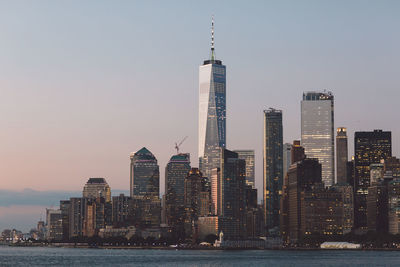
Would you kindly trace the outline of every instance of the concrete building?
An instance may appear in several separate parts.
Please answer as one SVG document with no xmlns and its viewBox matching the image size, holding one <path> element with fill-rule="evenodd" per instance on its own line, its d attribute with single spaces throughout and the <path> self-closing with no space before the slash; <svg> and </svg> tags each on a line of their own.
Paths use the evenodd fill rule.
<svg viewBox="0 0 400 267">
<path fill-rule="evenodd" d="M 111 202 L 111 190 L 109 186 L 104 178 L 89 178 L 83 189 L 83 192 L 82 197 L 85 198 L 90 198 L 95 199 L 101 197 L 103 197 L 107 202 Z"/>
<path fill-rule="evenodd" d="M 62 239 L 64 240 L 68 240 L 69 238 L 69 220 L 70 204 L 70 200 L 61 200 L 60 202 L 60 206 L 62 221 Z"/>
<path fill-rule="evenodd" d="M 302 227 L 301 222 L 302 215 L 301 206 L 301 195 L 303 191 L 311 190 L 312 186 L 321 182 L 321 165 L 317 159 L 310 159 L 306 158 L 293 164 L 292 164 L 284 180 L 283 193 L 281 204 L 281 233 L 285 242 L 295 243 L 302 235 L 301 231 Z"/>
<path fill-rule="evenodd" d="M 348 148 L 347 129 L 344 127 L 339 127 L 338 129 L 337 127 L 336 144 L 336 153 L 337 175 L 336 182 L 340 184 L 343 184 L 347 182 L 347 172 L 348 152 Z"/>
<path fill-rule="evenodd" d="M 390 131 L 375 130 L 368 132 L 355 132 L 354 139 L 354 149 L 355 153 L 354 162 L 354 179 L 355 201 L 355 228 L 367 231 L 367 202 L 368 188 L 371 184 L 370 177 L 370 168 L 371 164 L 378 163 L 392 156 L 391 133 Z"/>
<path fill-rule="evenodd" d="M 50 209 L 46 209 L 46 229 L 47 227 L 46 235 L 46 239 L 49 240 L 59 241 L 63 239 L 63 238 L 62 215 L 61 210 L 57 209 L 58 210 Z"/>
<path fill-rule="evenodd" d="M 301 217 L 300 230 L 301 236 L 314 235 L 324 235 L 328 236 L 335 235 L 343 235 L 344 233 L 343 225 L 344 221 L 344 209 L 342 192 L 338 191 L 335 187 L 326 188 L 323 184 L 316 184 L 309 190 L 302 191 L 301 202 Z"/>
<path fill-rule="evenodd" d="M 189 172 L 184 181 L 184 216 L 185 230 L 186 238 L 194 240 L 198 239 L 196 228 L 195 230 L 199 216 L 206 216 L 210 214 L 210 206 L 210 202 L 209 200 L 210 192 L 207 186 L 207 178 L 202 176 L 202 174 L 198 168 L 192 168 Z"/>
<path fill-rule="evenodd" d="M 130 220 L 129 205 L 131 198 L 128 196 L 123 195 L 125 194 L 121 194 L 118 196 L 113 196 L 112 199 L 112 221 L 113 227 L 117 228 L 130 226 L 132 222 Z"/>
<path fill-rule="evenodd" d="M 380 180 L 375 182 L 370 186 L 368 187 L 367 204 L 367 226 L 368 231 L 380 232 L 381 233 L 388 233 L 388 192 L 387 181 Z"/>
<path fill-rule="evenodd" d="M 388 229 L 389 233 L 394 235 L 396 234 L 400 234 L 400 178 L 397 178 L 397 177 L 388 183 Z"/>
<path fill-rule="evenodd" d="M 302 147 L 299 140 L 294 140 L 293 143 L 291 151 L 291 164 L 295 163 L 304 159 L 305 158 L 306 158 L 304 147 Z"/>
</svg>

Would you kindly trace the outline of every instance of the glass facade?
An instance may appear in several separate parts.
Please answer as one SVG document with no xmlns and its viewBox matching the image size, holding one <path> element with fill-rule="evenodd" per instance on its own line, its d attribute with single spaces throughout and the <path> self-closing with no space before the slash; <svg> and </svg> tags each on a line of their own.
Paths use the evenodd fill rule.
<svg viewBox="0 0 400 267">
<path fill-rule="evenodd" d="M 283 177 L 285 177 L 290 167 L 291 163 L 292 144 L 288 143 L 285 143 L 283 146 Z"/>
<path fill-rule="evenodd" d="M 246 166 L 246 184 L 252 186 L 250 187 L 255 188 L 255 151 L 253 150 L 233 150 L 238 154 L 239 158 L 245 160 Z"/>
<path fill-rule="evenodd" d="M 159 196 L 159 167 L 157 163 L 157 160 L 151 152 L 144 147 L 135 153 L 132 153 L 130 157 L 131 161 L 130 172 L 130 193 L 131 197 L 136 196 L 146 196 L 148 195 Z"/>
<path fill-rule="evenodd" d="M 199 151 L 199 163 L 200 169 L 205 177 L 210 177 L 211 169 L 218 167 L 219 163 L 219 147 L 226 147 L 226 67 L 218 60 L 206 60 L 203 65 L 199 68 L 199 144 L 198 153 Z"/>
<path fill-rule="evenodd" d="M 221 229 L 224 235 L 224 239 L 228 240 L 245 238 L 245 227 L 246 221 L 245 212 L 246 208 L 245 189 L 245 161 L 238 158 L 238 153 L 221 148 L 221 159 L 219 183 L 220 183 L 219 188 L 220 192 L 218 198 L 222 202 L 218 204 L 219 209 L 218 214 L 222 218 Z"/>
<path fill-rule="evenodd" d="M 322 165 L 322 180 L 326 187 L 334 184 L 335 165 L 334 160 L 334 97 L 331 92 L 305 92 L 303 95 L 303 99 L 301 102 L 301 145 L 305 148 L 305 153 L 308 158 L 317 158 Z"/>
<path fill-rule="evenodd" d="M 283 175 L 283 137 L 282 114 L 282 110 L 269 109 L 264 111 L 264 157 L 263 162 L 264 184 L 264 210 L 267 228 L 271 229 L 279 227 L 280 205 L 280 200 L 282 195 Z"/>
<path fill-rule="evenodd" d="M 132 206 L 131 204 L 134 224 L 139 227 L 148 227 L 159 226 L 161 222 L 161 202 L 159 196 L 159 167 L 157 163 L 157 160 L 153 154 L 147 149 L 144 147 L 136 153 L 132 153 L 130 157 L 131 159 L 130 174 L 131 190 L 130 195 L 132 199 Z"/>
<path fill-rule="evenodd" d="M 178 236 L 183 232 L 184 214 L 184 187 L 185 179 L 191 169 L 190 162 L 190 154 L 179 154 L 171 157 L 171 158 L 166 167 L 165 172 L 165 191 L 166 197 L 166 223 L 172 227 L 174 234 L 177 234 Z"/>
</svg>

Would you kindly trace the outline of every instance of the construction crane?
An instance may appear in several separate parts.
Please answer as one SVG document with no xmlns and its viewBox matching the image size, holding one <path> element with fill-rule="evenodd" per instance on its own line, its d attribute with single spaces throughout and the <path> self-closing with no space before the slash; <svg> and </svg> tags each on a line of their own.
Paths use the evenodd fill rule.
<svg viewBox="0 0 400 267">
<path fill-rule="evenodd" d="M 180 144 L 176 143 L 175 144 L 175 148 L 177 152 L 178 155 L 179 153 L 179 148 L 182 144 L 188 137 L 189 136 L 186 136 L 182 139 L 183 140 L 178 143 Z"/>
</svg>

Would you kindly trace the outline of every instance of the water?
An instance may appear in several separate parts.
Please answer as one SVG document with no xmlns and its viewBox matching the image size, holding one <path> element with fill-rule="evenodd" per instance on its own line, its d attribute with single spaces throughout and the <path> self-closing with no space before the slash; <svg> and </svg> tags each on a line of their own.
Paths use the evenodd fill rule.
<svg viewBox="0 0 400 267">
<path fill-rule="evenodd" d="M 281 251 L 259 250 L 231 251 L 203 250 L 159 250 L 137 249 L 85 249 L 63 248 L 31 247 L 12 247 L 0 246 L 0 266 L 36 266 L 40 265 L 57 266 L 400 266 L 400 251 Z"/>
</svg>

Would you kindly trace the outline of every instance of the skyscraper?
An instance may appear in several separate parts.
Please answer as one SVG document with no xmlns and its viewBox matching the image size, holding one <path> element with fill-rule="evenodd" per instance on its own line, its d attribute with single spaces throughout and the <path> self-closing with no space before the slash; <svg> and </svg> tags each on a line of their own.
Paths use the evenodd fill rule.
<svg viewBox="0 0 400 267">
<path fill-rule="evenodd" d="M 166 223 L 172 227 L 174 234 L 178 234 L 183 233 L 184 225 L 183 227 L 184 219 L 184 183 L 187 176 L 191 168 L 190 165 L 190 154 L 178 154 L 173 156 L 172 156 L 166 167 L 165 172 L 165 179 L 166 209 Z"/>
<path fill-rule="evenodd" d="M 159 196 L 159 166 L 155 157 L 147 148 L 144 147 L 135 153 L 131 153 L 130 157 L 131 161 L 130 168 L 130 193 L 131 197 L 136 196 L 143 196 L 148 195 Z"/>
<path fill-rule="evenodd" d="M 221 161 L 219 168 L 212 169 L 211 185 L 213 204 L 215 205 L 216 213 L 220 218 L 221 223 L 220 228 L 224 235 L 224 239 L 230 240 L 235 239 L 243 239 L 245 236 L 246 204 L 245 161 L 238 158 L 238 154 L 223 148 L 220 148 Z"/>
<path fill-rule="evenodd" d="M 330 92 L 305 92 L 303 95 L 303 99 L 301 102 L 301 143 L 305 150 L 305 153 L 308 158 L 317 158 L 322 165 L 322 180 L 325 186 L 331 186 L 334 182 L 335 167 L 334 160 L 334 95 Z"/>
<path fill-rule="evenodd" d="M 354 149 L 355 153 L 354 162 L 354 173 L 355 207 L 354 213 L 355 221 L 355 228 L 367 229 L 367 202 L 368 188 L 371 184 L 370 177 L 370 168 L 371 164 L 378 163 L 383 159 L 384 160 L 392 156 L 391 135 L 390 131 L 375 130 L 371 132 L 355 132 L 354 141 Z"/>
<path fill-rule="evenodd" d="M 338 129 L 337 127 L 336 146 L 336 150 L 337 172 L 337 183 L 339 184 L 343 184 L 347 182 L 347 172 L 348 150 L 348 146 L 347 135 L 346 133 L 347 129 L 343 127 L 339 127 Z"/>
<path fill-rule="evenodd" d="M 185 212 L 184 217 L 186 238 L 194 239 L 195 240 L 197 236 L 197 222 L 199 217 L 209 215 L 209 207 L 210 202 L 209 199 L 210 195 L 207 178 L 203 177 L 201 173 L 198 168 L 192 168 L 187 175 L 184 181 L 184 202 Z"/>
<path fill-rule="evenodd" d="M 290 168 L 291 162 L 291 156 L 292 144 L 288 143 L 284 143 L 286 144 L 283 144 L 283 177 L 285 177 L 289 168 Z"/>
<path fill-rule="evenodd" d="M 225 148 L 226 144 L 226 67 L 222 65 L 222 61 L 215 58 L 214 41 L 214 20 L 212 23 L 212 31 L 211 54 L 210 59 L 204 61 L 203 65 L 199 69 L 199 146 L 198 150 L 199 160 L 199 167 L 205 177 L 210 177 L 211 169 L 219 167 L 220 152 L 219 147 Z"/>
<path fill-rule="evenodd" d="M 233 150 L 238 154 L 239 158 L 245 160 L 246 164 L 246 184 L 252 186 L 252 188 L 255 188 L 255 154 L 254 150 Z"/>
<path fill-rule="evenodd" d="M 83 191 L 83 197 L 86 198 L 90 198 L 95 199 L 99 197 L 104 197 L 107 202 L 111 202 L 111 191 L 110 187 L 104 178 L 89 178 L 89 179 L 85 185 Z"/>
<path fill-rule="evenodd" d="M 301 200 L 302 192 L 309 191 L 316 184 L 321 183 L 321 164 L 315 159 L 305 158 L 304 160 L 298 161 L 291 165 L 286 176 L 284 181 L 282 201 L 281 205 L 282 209 L 281 212 L 281 225 L 280 229 L 285 241 L 288 242 L 296 242 L 301 236 L 301 226 L 302 216 L 303 218 Z"/>
<path fill-rule="evenodd" d="M 130 159 L 131 157 L 130 171 L 131 195 L 132 209 L 140 209 L 135 214 L 134 219 L 135 225 L 138 225 L 142 227 L 148 227 L 159 226 L 161 219 L 161 202 L 159 196 L 159 166 L 155 157 L 149 150 L 144 147 L 135 153 L 131 153 Z"/>
<path fill-rule="evenodd" d="M 282 115 L 282 111 L 271 108 L 264 111 L 264 162 L 263 166 L 264 174 L 264 213 L 266 225 L 268 229 L 279 228 L 280 200 L 282 194 L 283 174 L 283 138 Z"/>
<path fill-rule="evenodd" d="M 291 164 L 295 164 L 294 163 L 302 160 L 306 157 L 304 149 L 305 148 L 300 145 L 300 141 L 298 140 L 294 140 L 293 143 L 291 150 Z"/>
</svg>

